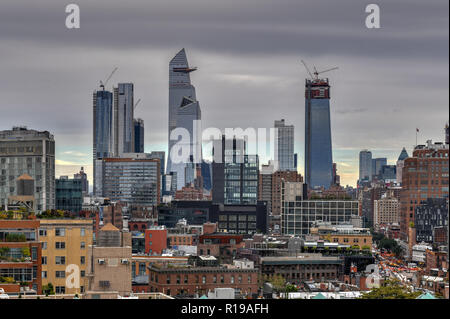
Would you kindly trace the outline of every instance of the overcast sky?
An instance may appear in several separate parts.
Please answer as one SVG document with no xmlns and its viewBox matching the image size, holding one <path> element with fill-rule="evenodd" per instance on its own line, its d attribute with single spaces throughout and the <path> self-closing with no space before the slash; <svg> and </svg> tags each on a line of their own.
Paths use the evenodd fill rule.
<svg viewBox="0 0 450 319">
<path fill-rule="evenodd" d="M 55 135 L 57 155 L 56 175 L 71 175 L 84 166 L 92 173 L 92 93 L 117 65 L 118 70 L 108 84 L 109 88 L 119 82 L 133 82 L 135 86 L 135 99 L 142 98 L 134 116 L 145 120 L 145 151 L 166 150 L 168 113 L 168 62 L 182 47 L 186 48 L 190 65 L 199 67 L 191 76 L 202 111 L 203 127 L 272 127 L 274 120 L 283 118 L 295 127 L 295 149 L 299 154 L 299 169 L 303 175 L 304 133 L 304 82 L 307 74 L 299 60 L 322 69 L 338 66 L 338 70 L 326 73 L 331 83 L 331 119 L 334 162 L 337 162 L 342 185 L 355 185 L 358 174 L 358 156 L 361 149 L 370 149 L 375 157 L 386 157 L 393 165 L 404 146 L 410 154 L 415 141 L 415 128 L 419 128 L 419 144 L 429 139 L 444 141 L 444 124 L 448 121 L 449 101 L 448 85 L 449 21 L 447 0 L 396 0 L 376 1 L 381 10 L 381 29 L 365 28 L 365 7 L 372 1 L 342 0 L 225 0 L 89 0 L 55 1 L 0 0 L 0 130 L 9 129 L 14 125 L 24 125 L 34 129 L 49 131 Z M 81 12 L 81 28 L 69 30 L 65 26 L 65 6 L 71 2 L 79 5 Z"/>
</svg>

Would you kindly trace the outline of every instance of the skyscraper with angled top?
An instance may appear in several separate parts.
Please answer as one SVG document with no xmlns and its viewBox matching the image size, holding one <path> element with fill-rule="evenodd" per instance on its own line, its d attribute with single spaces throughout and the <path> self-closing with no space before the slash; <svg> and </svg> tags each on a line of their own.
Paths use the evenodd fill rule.
<svg viewBox="0 0 450 319">
<path fill-rule="evenodd" d="M 305 180 L 309 188 L 321 187 L 328 188 L 332 185 L 332 147 L 330 117 L 330 88 L 328 79 L 320 79 L 316 77 L 315 79 L 306 79 L 305 92 Z"/>
<path fill-rule="evenodd" d="M 185 169 L 186 164 L 189 160 L 191 155 L 195 157 L 197 153 L 197 160 L 201 163 L 201 130 L 198 126 L 198 122 L 201 118 L 201 110 L 196 97 L 195 87 L 191 83 L 189 74 L 197 69 L 189 67 L 185 50 L 183 47 L 169 63 L 169 139 L 168 143 L 169 147 L 167 165 L 167 173 L 173 172 L 177 172 L 177 188 L 180 189 L 185 185 L 186 177 L 186 173 L 191 171 Z M 184 162 L 175 160 L 173 148 L 176 143 L 180 146 L 189 148 L 189 155 Z M 178 128 L 185 129 L 189 134 L 189 139 L 182 142 L 180 136 L 173 131 Z M 188 176 L 187 181 L 193 179 L 193 176 Z M 172 131 L 175 136 L 171 139 Z"/>
</svg>

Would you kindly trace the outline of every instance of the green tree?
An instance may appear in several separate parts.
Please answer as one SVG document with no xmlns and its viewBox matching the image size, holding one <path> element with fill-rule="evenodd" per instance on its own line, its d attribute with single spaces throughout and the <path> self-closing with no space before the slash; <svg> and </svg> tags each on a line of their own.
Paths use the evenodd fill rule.
<svg viewBox="0 0 450 319">
<path fill-rule="evenodd" d="M 46 296 L 53 295 L 55 294 L 53 285 L 51 284 L 53 283 L 48 283 L 48 284 L 43 286 L 42 289 L 43 292 Z"/>
<path fill-rule="evenodd" d="M 421 292 L 413 292 L 408 288 L 400 284 L 398 280 L 387 280 L 378 288 L 374 288 L 369 292 L 363 294 L 359 299 L 415 299 L 421 295 Z"/>
<path fill-rule="evenodd" d="M 286 284 L 286 282 L 283 276 L 279 274 L 277 274 L 273 276 L 269 281 L 273 286 L 276 291 L 279 292 L 284 291 Z"/>
</svg>

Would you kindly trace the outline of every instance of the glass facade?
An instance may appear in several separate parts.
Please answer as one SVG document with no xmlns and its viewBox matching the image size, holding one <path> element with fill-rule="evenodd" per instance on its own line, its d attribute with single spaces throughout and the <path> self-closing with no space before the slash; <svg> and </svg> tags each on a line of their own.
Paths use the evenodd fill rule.
<svg viewBox="0 0 450 319">
<path fill-rule="evenodd" d="M 276 160 L 278 163 L 278 169 L 282 171 L 289 171 L 296 170 L 296 166 L 294 163 L 294 125 L 285 125 L 284 118 L 280 121 L 275 121 L 274 125 L 277 130 L 277 151 Z"/>
<path fill-rule="evenodd" d="M 103 196 L 110 198 L 113 201 L 119 201 L 131 203 L 138 205 L 149 206 L 157 205 L 159 202 L 159 186 L 160 180 L 159 161 L 153 160 L 114 159 L 106 159 L 102 161 L 103 181 Z"/>
<path fill-rule="evenodd" d="M 244 163 L 225 163 L 224 176 L 224 204 L 241 204 L 245 205 L 247 204 L 252 205 L 256 204 L 258 192 L 259 170 L 259 162 L 257 156 L 244 155 Z"/>
<path fill-rule="evenodd" d="M 330 113 L 329 87 L 328 80 L 306 80 L 305 119 L 305 180 L 309 188 L 323 187 L 328 189 L 332 183 L 332 145 L 331 136 Z"/>
<path fill-rule="evenodd" d="M 358 216 L 359 202 L 357 201 L 323 201 L 307 200 L 303 201 L 283 201 L 282 212 L 282 233 L 285 235 L 308 235 L 311 227 L 314 223 L 320 221 L 325 222 L 329 222 L 333 225 L 347 223 L 351 223 L 351 216 Z"/>
<path fill-rule="evenodd" d="M 110 157 L 113 155 L 113 110 L 112 106 L 113 100 L 113 93 L 103 90 L 94 93 L 94 112 L 93 116 L 94 120 L 94 159 Z"/>
<path fill-rule="evenodd" d="M 82 209 L 83 198 L 82 179 L 69 179 L 61 178 L 56 180 L 56 209 L 58 209 L 73 212 L 80 212 Z"/>
</svg>

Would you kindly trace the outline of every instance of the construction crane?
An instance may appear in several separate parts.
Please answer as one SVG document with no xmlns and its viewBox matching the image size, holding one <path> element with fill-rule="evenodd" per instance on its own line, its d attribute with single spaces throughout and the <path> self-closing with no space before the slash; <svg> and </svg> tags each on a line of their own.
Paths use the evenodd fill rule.
<svg viewBox="0 0 450 319">
<path fill-rule="evenodd" d="M 103 83 L 100 79 L 100 87 L 104 89 L 107 83 L 111 78 L 118 68 L 119 67 L 115 67 L 113 70 L 104 82 Z"/>
<path fill-rule="evenodd" d="M 133 111 L 134 111 L 139 103 L 140 103 L 141 99 L 138 99 L 136 103 L 134 105 Z"/>
<path fill-rule="evenodd" d="M 311 73 L 311 72 L 306 64 L 302 59 L 301 61 L 310 76 L 312 80 L 317 80 L 319 79 L 318 75 L 323 73 L 338 69 L 338 67 L 335 67 L 321 71 L 318 71 L 315 66 L 313 66 L 314 72 L 314 73 Z M 314 74 L 314 76 L 312 75 Z"/>
</svg>

